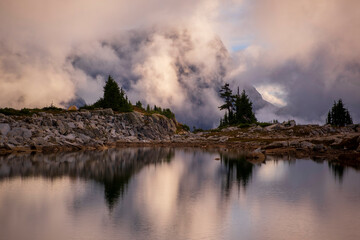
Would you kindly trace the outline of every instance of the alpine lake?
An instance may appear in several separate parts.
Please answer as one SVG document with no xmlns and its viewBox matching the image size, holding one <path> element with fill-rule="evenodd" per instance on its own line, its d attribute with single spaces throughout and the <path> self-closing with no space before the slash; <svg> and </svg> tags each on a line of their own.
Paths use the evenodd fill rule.
<svg viewBox="0 0 360 240">
<path fill-rule="evenodd" d="M 326 161 L 314 161 L 310 159 L 294 159 L 290 157 L 275 157 L 267 156 L 266 162 L 259 164 L 250 163 L 240 152 L 186 148 L 121 148 L 99 151 L 47 154 L 19 154 L 0 157 L 0 239 L 5 240 L 31 239 L 36 240 L 68 240 L 155 239 L 293 239 L 291 240 L 317 239 L 336 240 L 340 239 L 355 240 L 360 239 L 360 170 Z"/>
</svg>

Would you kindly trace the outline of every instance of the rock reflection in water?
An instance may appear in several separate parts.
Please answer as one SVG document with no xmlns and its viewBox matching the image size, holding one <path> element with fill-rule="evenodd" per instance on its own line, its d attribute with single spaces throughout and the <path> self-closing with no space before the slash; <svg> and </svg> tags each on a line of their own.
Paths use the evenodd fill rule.
<svg viewBox="0 0 360 240">
<path fill-rule="evenodd" d="M 95 151 L 76 153 L 68 153 L 24 155 L 13 155 L 0 157 L 0 179 L 20 176 L 23 177 L 29 177 L 40 176 L 53 179 L 64 176 L 69 176 L 73 178 L 91 179 L 104 185 L 105 198 L 109 208 L 112 209 L 120 197 L 124 195 L 128 184 L 132 176 L 141 170 L 145 166 L 151 164 L 157 164 L 166 162 L 170 162 L 174 154 L 174 150 L 169 148 L 139 148 L 135 149 L 111 149 L 104 151 Z"/>
</svg>

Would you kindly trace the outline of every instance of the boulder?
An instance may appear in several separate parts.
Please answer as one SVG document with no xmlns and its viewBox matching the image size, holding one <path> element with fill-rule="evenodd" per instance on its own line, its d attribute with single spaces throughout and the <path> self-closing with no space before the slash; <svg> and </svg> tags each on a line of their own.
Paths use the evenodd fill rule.
<svg viewBox="0 0 360 240">
<path fill-rule="evenodd" d="M 68 140 L 73 140 L 71 141 L 75 140 L 76 136 L 73 134 L 69 134 L 64 137 L 64 138 Z"/>
<path fill-rule="evenodd" d="M 30 138 L 32 136 L 32 132 L 29 130 L 25 128 L 19 127 L 15 127 L 17 128 L 14 128 L 10 131 L 7 133 L 8 138 L 9 137 L 13 137 L 20 136 L 24 138 Z"/>
<path fill-rule="evenodd" d="M 294 120 L 290 120 L 288 121 L 284 121 L 282 124 L 283 126 L 288 127 L 292 127 L 296 126 L 296 121 Z"/>
<path fill-rule="evenodd" d="M 359 142 L 358 143 L 359 136 L 353 136 L 355 137 L 347 138 L 343 139 L 340 143 L 335 143 L 331 144 L 332 148 L 338 149 L 355 150 L 358 148 Z"/>
<path fill-rule="evenodd" d="M 67 123 L 68 127 L 74 129 L 72 128 L 76 128 L 76 126 L 74 122 L 69 122 Z"/>
<path fill-rule="evenodd" d="M 7 134 L 11 129 L 9 124 L 5 123 L 0 123 L 0 134 L 4 136 L 8 135 Z"/>
<path fill-rule="evenodd" d="M 315 144 L 317 145 L 313 146 L 313 151 L 318 152 L 325 152 L 327 149 L 325 145 L 321 144 Z"/>
<path fill-rule="evenodd" d="M 92 115 L 91 114 L 89 111 L 85 110 L 81 110 L 81 112 L 79 114 L 83 117 L 87 119 L 90 119 Z"/>
<path fill-rule="evenodd" d="M 284 141 L 276 141 L 278 142 L 274 142 L 264 147 L 264 149 L 270 149 L 281 148 L 286 147 L 288 146 L 288 142 Z"/>
<path fill-rule="evenodd" d="M 275 124 L 265 127 L 265 130 L 270 131 L 272 131 L 286 129 L 286 127 L 281 124 Z"/>
<path fill-rule="evenodd" d="M 304 149 L 313 149 L 315 145 L 312 143 L 307 141 L 304 141 L 300 142 L 300 147 Z"/>
</svg>

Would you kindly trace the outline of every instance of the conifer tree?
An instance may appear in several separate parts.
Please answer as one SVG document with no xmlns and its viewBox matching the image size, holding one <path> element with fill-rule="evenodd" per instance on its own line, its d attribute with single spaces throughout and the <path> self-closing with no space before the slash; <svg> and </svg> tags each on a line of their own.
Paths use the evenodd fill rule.
<svg viewBox="0 0 360 240">
<path fill-rule="evenodd" d="M 257 121 L 255 115 L 252 110 L 252 103 L 248 97 L 244 89 L 241 94 L 242 95 L 237 94 L 235 97 L 235 115 L 236 123 L 253 123 Z"/>
<path fill-rule="evenodd" d="M 139 108 L 142 108 L 142 103 L 139 101 L 137 101 L 135 105 Z"/>
<path fill-rule="evenodd" d="M 224 99 L 224 104 L 219 107 L 221 111 L 222 110 L 226 109 L 227 111 L 224 116 L 224 118 L 220 120 L 220 126 L 224 126 L 229 125 L 247 123 L 253 123 L 257 121 L 252 109 L 252 103 L 246 94 L 245 90 L 239 95 L 239 88 L 236 95 L 232 95 L 232 90 L 230 89 L 229 84 L 225 83 L 222 87 L 220 91 L 220 97 Z"/>
<path fill-rule="evenodd" d="M 221 111 L 222 110 L 226 109 L 227 110 L 228 118 L 226 122 L 224 118 L 225 125 L 226 124 L 231 123 L 233 119 L 234 113 L 233 115 L 234 105 L 234 97 L 228 83 L 225 83 L 224 86 L 222 86 L 219 92 L 220 92 L 220 97 L 224 99 L 224 104 L 219 107 Z"/>
<path fill-rule="evenodd" d="M 352 119 L 349 112 L 344 106 L 342 99 L 339 99 L 338 102 L 334 102 L 332 109 L 328 112 L 326 123 L 329 124 L 336 126 L 343 126 L 348 125 L 353 123 Z"/>
<path fill-rule="evenodd" d="M 123 96 L 123 92 L 120 92 L 120 89 L 118 85 L 110 75 L 104 87 L 104 94 L 102 107 L 105 108 L 112 108 L 112 109 L 117 111 L 120 110 L 120 107 Z"/>
<path fill-rule="evenodd" d="M 125 112 L 132 111 L 132 106 L 126 95 L 124 90 L 122 88 L 120 89 L 118 85 L 114 79 L 109 75 L 108 79 L 104 87 L 104 93 L 103 98 L 101 98 L 95 103 L 92 105 L 96 108 L 110 108 L 114 110 L 114 111 L 118 111 Z"/>
</svg>

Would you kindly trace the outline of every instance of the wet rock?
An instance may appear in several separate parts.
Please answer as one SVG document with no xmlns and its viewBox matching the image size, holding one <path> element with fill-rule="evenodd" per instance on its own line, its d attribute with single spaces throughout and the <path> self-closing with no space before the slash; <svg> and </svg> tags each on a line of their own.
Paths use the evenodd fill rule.
<svg viewBox="0 0 360 240">
<path fill-rule="evenodd" d="M 324 152 L 328 149 L 327 148 L 325 145 L 321 144 L 315 144 L 317 145 L 313 146 L 313 151 L 318 152 Z"/>
<path fill-rule="evenodd" d="M 16 146 L 10 143 L 4 143 L 4 148 L 8 150 L 13 150 L 15 147 Z"/>
</svg>

